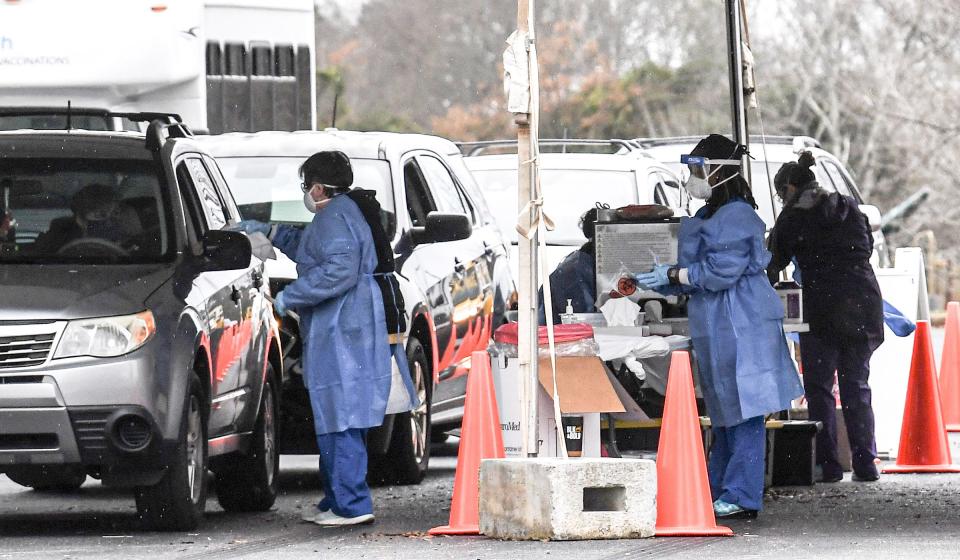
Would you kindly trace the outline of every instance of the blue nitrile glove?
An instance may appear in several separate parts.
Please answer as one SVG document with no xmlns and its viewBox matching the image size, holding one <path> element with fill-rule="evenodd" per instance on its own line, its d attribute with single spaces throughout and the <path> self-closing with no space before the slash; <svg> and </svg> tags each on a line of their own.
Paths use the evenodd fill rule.
<svg viewBox="0 0 960 560">
<path fill-rule="evenodd" d="M 802 286 L 802 276 L 800 268 L 796 258 L 791 261 L 795 269 L 794 270 L 792 276 L 793 279 L 797 284 Z"/>
<path fill-rule="evenodd" d="M 242 220 L 236 225 L 236 229 L 248 234 L 257 233 L 261 233 L 268 237 L 271 229 L 271 224 L 255 220 Z"/>
<path fill-rule="evenodd" d="M 273 305 L 277 315 L 281 317 L 287 314 L 288 308 L 284 301 L 284 294 L 281 290 L 274 298 Z"/>
<path fill-rule="evenodd" d="M 906 317 L 896 308 L 885 300 L 882 300 L 883 306 L 883 315 L 885 324 L 892 330 L 897 337 L 906 337 L 913 333 L 916 328 L 915 323 Z"/>
<path fill-rule="evenodd" d="M 648 289 L 655 289 L 664 286 L 669 285 L 668 271 L 673 265 L 663 265 L 661 264 L 654 267 L 650 272 L 639 274 L 634 277 L 635 281 L 640 285 Z"/>
</svg>

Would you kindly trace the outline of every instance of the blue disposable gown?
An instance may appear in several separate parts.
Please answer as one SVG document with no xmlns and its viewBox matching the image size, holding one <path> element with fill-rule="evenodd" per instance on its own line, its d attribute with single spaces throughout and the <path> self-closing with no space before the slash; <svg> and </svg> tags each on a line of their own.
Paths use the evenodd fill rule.
<svg viewBox="0 0 960 560">
<path fill-rule="evenodd" d="M 303 359 L 306 385 L 311 399 L 316 433 L 322 434 L 374 427 L 382 424 L 391 385 L 390 352 L 386 330 L 382 297 L 373 276 L 377 258 L 371 233 L 357 205 L 346 196 L 335 196 L 327 206 L 321 209 L 303 231 L 287 226 L 280 226 L 273 243 L 297 263 L 298 278 L 283 290 L 285 304 L 299 314 L 301 333 L 304 344 Z"/>
<path fill-rule="evenodd" d="M 724 204 L 708 219 L 705 207 L 695 217 L 682 219 L 678 235 L 679 250 L 678 265 L 688 269 L 689 286 L 683 288 L 690 296 L 688 310 L 691 338 L 698 362 L 702 392 L 713 424 L 722 427 L 736 426 L 748 419 L 790 408 L 791 400 L 803 394 L 797 371 L 789 355 L 782 326 L 783 310 L 779 297 L 768 282 L 764 269 L 771 257 L 764 245 L 765 226 L 752 207 L 740 199 Z"/>
</svg>

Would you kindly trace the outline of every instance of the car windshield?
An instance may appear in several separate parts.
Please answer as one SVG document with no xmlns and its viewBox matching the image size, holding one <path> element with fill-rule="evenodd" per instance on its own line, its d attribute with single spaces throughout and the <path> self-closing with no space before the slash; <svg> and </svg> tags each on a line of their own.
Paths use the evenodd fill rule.
<svg viewBox="0 0 960 560">
<path fill-rule="evenodd" d="M 552 245 L 579 245 L 586 241 L 579 226 L 579 217 L 599 202 L 606 204 L 613 208 L 638 203 L 636 175 L 630 171 L 540 169 L 544 201 L 544 211 L 555 223 L 556 229 L 546 232 L 545 242 Z M 492 170 L 474 170 L 473 175 L 481 187 L 488 204 L 492 208 L 500 228 L 514 244 L 519 239 L 515 227 L 518 214 L 517 195 L 517 171 L 513 169 Z"/>
<path fill-rule="evenodd" d="M 226 157 L 217 159 L 221 169 L 237 202 L 243 218 L 272 222 L 303 224 L 311 222 L 314 215 L 304 208 L 299 169 L 305 158 L 275 157 Z M 351 158 L 354 177 L 354 186 L 375 191 L 385 217 L 388 235 L 395 229 L 395 210 L 389 163 L 383 160 Z"/>
<path fill-rule="evenodd" d="M 66 158 L 56 159 L 22 159 L 4 158 L 0 174 L 0 262 L 43 263 L 117 264 L 155 262 L 170 257 L 169 227 L 166 198 L 162 192 L 153 161 Z"/>
</svg>

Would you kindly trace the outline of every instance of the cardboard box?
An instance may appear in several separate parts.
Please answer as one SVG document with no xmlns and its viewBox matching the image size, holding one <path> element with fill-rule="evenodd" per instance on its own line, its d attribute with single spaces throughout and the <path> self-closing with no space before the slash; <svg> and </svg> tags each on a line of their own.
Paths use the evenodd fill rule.
<svg viewBox="0 0 960 560">
<path fill-rule="evenodd" d="M 583 415 L 583 457 L 600 457 L 600 414 L 610 412 L 622 413 L 626 410 L 610 381 L 603 363 L 597 357 L 559 357 L 557 361 L 557 383 L 561 414 Z M 522 457 L 522 435 L 520 422 L 522 414 L 522 388 L 517 359 L 493 355 L 493 371 L 506 457 Z M 541 387 L 538 392 L 540 457 L 558 457 L 556 421 L 552 397 L 552 371 L 549 358 L 540 361 L 539 378 Z"/>
<path fill-rule="evenodd" d="M 605 367 L 598 357 L 557 357 L 556 364 L 557 394 L 560 400 L 560 409 L 563 414 L 626 412 L 624 407 L 608 378 Z M 541 386 L 552 399 L 553 392 L 553 373 L 550 358 L 540 358 L 538 376 Z"/>
</svg>

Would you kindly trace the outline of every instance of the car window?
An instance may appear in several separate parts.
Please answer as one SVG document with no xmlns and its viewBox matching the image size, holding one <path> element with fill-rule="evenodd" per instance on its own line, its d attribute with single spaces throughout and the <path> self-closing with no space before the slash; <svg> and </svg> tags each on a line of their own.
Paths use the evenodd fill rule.
<svg viewBox="0 0 960 560">
<path fill-rule="evenodd" d="M 437 204 L 437 209 L 442 212 L 471 215 L 469 207 L 451 175 L 444 165 L 437 159 L 431 156 L 418 156 L 417 159 L 422 173 Z"/>
<path fill-rule="evenodd" d="M 830 192 L 837 192 L 838 189 L 831 174 L 828 171 L 822 161 L 812 168 L 816 177 L 818 184 L 824 189 Z"/>
<path fill-rule="evenodd" d="M 461 155 L 457 154 L 447 158 L 452 170 L 468 195 L 468 199 L 474 208 L 475 215 L 475 222 L 478 221 L 488 224 L 494 221 L 485 197 L 472 174 L 466 166 Z"/>
<path fill-rule="evenodd" d="M 657 204 L 665 205 L 673 208 L 677 208 L 681 207 L 680 191 L 678 183 L 665 177 L 660 171 L 653 171 L 647 174 L 647 185 L 654 191 L 654 199 Z"/>
<path fill-rule="evenodd" d="M 824 160 L 821 163 L 832 181 L 836 189 L 842 194 L 848 196 L 853 196 L 851 190 L 846 182 L 840 169 L 832 161 Z"/>
<path fill-rule="evenodd" d="M 219 167 L 214 159 L 209 156 L 204 156 L 203 161 L 210 176 L 212 177 L 217 190 L 223 203 L 230 222 L 239 221 L 239 210 L 236 202 Z"/>
<path fill-rule="evenodd" d="M 0 168 L 0 263 L 23 262 L 105 264 L 160 261 L 171 255 L 169 202 L 155 164 L 149 160 L 62 158 L 21 158 L 5 157 Z"/>
<path fill-rule="evenodd" d="M 189 225 L 195 235 L 200 237 L 206 233 L 209 228 L 202 214 L 203 214 L 197 193 L 194 180 L 191 175 L 185 161 L 178 164 L 176 168 L 176 176 L 179 186 L 181 195 L 185 206 L 184 210 L 188 217 Z"/>
<path fill-rule="evenodd" d="M 230 191 L 239 205 L 240 214 L 243 219 L 254 219 L 262 221 L 301 224 L 309 223 L 315 216 L 303 206 L 300 186 L 299 168 L 305 159 L 299 157 L 218 157 L 216 163 L 223 173 Z M 393 186 L 389 162 L 383 160 L 351 158 L 354 180 L 353 186 L 374 191 L 384 213 L 391 222 L 395 222 L 394 214 L 395 210 Z M 388 235 L 394 228 L 388 228 Z"/>
<path fill-rule="evenodd" d="M 423 228 L 426 224 L 426 216 L 437 208 L 427 187 L 419 166 L 415 159 L 410 159 L 404 166 L 404 185 L 408 212 L 413 226 Z"/>
<path fill-rule="evenodd" d="M 202 162 L 199 158 L 190 157 L 184 162 L 192 180 L 208 229 L 221 229 L 229 223 L 229 218 L 220 195 Z"/>
</svg>

